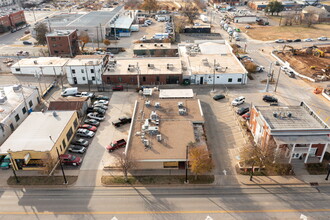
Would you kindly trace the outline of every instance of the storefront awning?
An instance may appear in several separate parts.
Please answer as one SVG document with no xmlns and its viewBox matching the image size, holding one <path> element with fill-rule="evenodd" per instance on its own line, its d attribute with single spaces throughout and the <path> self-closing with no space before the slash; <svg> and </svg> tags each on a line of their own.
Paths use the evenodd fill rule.
<svg viewBox="0 0 330 220">
<path fill-rule="evenodd" d="M 326 135 L 311 135 L 309 136 L 273 136 L 275 141 L 278 145 L 287 144 L 323 144 L 330 143 L 330 137 Z"/>
</svg>

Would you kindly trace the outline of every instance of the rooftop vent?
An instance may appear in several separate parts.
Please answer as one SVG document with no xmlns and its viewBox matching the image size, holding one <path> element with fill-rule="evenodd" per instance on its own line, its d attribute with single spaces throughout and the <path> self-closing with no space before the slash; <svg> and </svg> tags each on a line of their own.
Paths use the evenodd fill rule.
<svg viewBox="0 0 330 220">
<path fill-rule="evenodd" d="M 161 134 L 158 134 L 157 137 L 157 141 L 160 142 L 162 141 L 162 137 Z"/>
<path fill-rule="evenodd" d="M 155 105 L 156 108 L 160 108 L 160 103 L 158 102 L 156 102 Z"/>
<path fill-rule="evenodd" d="M 12 90 L 16 92 L 21 90 L 22 89 L 22 85 L 14 85 L 12 88 L 14 89 Z"/>
<path fill-rule="evenodd" d="M 290 118 L 292 117 L 292 113 L 291 112 L 287 112 L 287 117 Z"/>
<path fill-rule="evenodd" d="M 178 106 L 179 108 L 183 108 L 184 106 L 183 102 L 178 102 Z"/>
<path fill-rule="evenodd" d="M 34 60 L 34 64 L 38 64 L 37 60 Z"/>
<path fill-rule="evenodd" d="M 145 104 L 147 107 L 151 105 L 151 101 L 150 100 L 146 100 L 145 103 Z"/>
<path fill-rule="evenodd" d="M 143 47 L 143 44 L 140 44 L 140 47 Z"/>
<path fill-rule="evenodd" d="M 150 119 L 152 120 L 156 120 L 160 118 L 159 117 L 155 111 L 152 111 L 150 115 Z"/>
<path fill-rule="evenodd" d="M 187 113 L 186 108 L 180 108 L 179 110 L 179 114 L 182 115 L 186 115 Z"/>
<path fill-rule="evenodd" d="M 173 64 L 167 64 L 167 69 L 171 70 L 172 69 L 174 68 Z"/>
<path fill-rule="evenodd" d="M 157 47 L 157 44 L 154 44 L 155 47 Z"/>
<path fill-rule="evenodd" d="M 148 67 L 151 69 L 155 68 L 154 64 L 148 64 Z"/>
<path fill-rule="evenodd" d="M 273 115 L 276 119 L 278 117 L 278 113 L 277 112 L 273 112 Z"/>
<path fill-rule="evenodd" d="M 7 100 L 7 96 L 0 96 L 0 104 L 4 104 Z"/>
<path fill-rule="evenodd" d="M 163 44 L 160 44 L 160 47 L 163 47 Z"/>
<path fill-rule="evenodd" d="M 56 111 L 52 111 L 54 112 L 52 113 L 54 117 L 57 117 L 58 115 Z"/>
</svg>

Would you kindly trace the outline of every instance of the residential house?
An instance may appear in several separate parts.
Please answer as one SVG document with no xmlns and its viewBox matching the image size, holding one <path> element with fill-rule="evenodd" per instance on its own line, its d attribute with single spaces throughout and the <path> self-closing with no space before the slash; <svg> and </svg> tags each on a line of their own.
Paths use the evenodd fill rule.
<svg viewBox="0 0 330 220">
<path fill-rule="evenodd" d="M 311 19 L 311 21 L 316 22 L 329 22 L 330 20 L 330 7 L 328 6 L 324 6 L 321 8 L 320 8 L 313 6 L 308 6 L 304 8 L 303 9 L 301 13 L 302 17 L 302 19 Z M 309 16 L 309 18 L 306 17 Z"/>
</svg>

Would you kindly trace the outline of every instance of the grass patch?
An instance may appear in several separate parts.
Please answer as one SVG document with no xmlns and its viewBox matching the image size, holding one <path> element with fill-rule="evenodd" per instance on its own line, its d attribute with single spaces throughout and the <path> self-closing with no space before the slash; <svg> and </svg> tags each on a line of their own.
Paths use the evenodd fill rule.
<svg viewBox="0 0 330 220">
<path fill-rule="evenodd" d="M 128 177 L 128 182 L 125 182 L 124 177 L 122 176 L 102 176 L 101 180 L 102 184 L 107 185 L 152 185 L 173 184 L 184 184 L 185 179 L 185 175 L 175 175 L 171 176 L 165 175 L 156 175 L 154 176 L 132 176 Z M 194 184 L 209 184 L 213 183 L 214 179 L 214 175 L 202 175 L 198 176 L 197 180 L 195 180 L 194 176 L 188 176 L 189 183 Z"/>
<path fill-rule="evenodd" d="M 314 175 L 327 174 L 328 170 L 327 169 L 327 163 L 323 162 L 324 163 L 309 163 L 305 165 L 306 169 L 309 173 L 310 175 Z"/>
<path fill-rule="evenodd" d="M 18 176 L 18 178 L 20 182 L 16 184 L 16 180 L 14 176 L 10 176 L 6 183 L 9 185 L 63 185 L 64 181 L 63 176 Z M 68 180 L 68 185 L 75 183 L 78 177 L 79 176 L 66 176 L 67 182 Z"/>
</svg>

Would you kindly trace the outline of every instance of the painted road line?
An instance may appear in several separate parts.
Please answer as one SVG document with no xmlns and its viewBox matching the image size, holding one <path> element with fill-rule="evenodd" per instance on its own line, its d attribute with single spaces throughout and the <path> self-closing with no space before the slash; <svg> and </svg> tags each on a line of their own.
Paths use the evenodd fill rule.
<svg viewBox="0 0 330 220">
<path fill-rule="evenodd" d="M 283 210 L 203 210 L 173 211 L 115 211 L 111 212 L 111 211 L 88 212 L 0 212 L 0 215 L 131 215 L 156 214 L 210 214 L 208 213 L 217 214 L 240 213 L 283 213 L 306 212 L 330 212 L 330 209 L 285 209 Z"/>
</svg>

